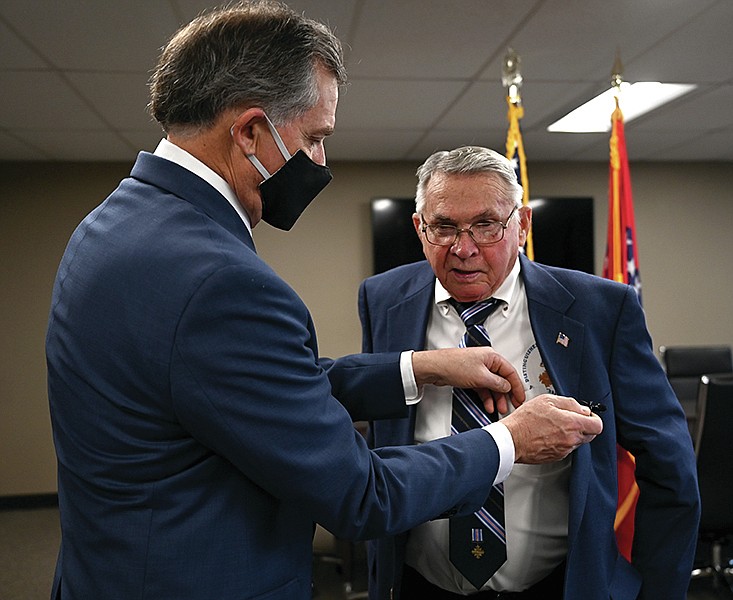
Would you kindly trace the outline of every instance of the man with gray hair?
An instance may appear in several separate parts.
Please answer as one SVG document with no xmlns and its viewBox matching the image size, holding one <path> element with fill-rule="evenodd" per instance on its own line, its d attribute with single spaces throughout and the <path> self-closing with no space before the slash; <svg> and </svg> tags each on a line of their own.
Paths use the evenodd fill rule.
<svg viewBox="0 0 733 600">
<path fill-rule="evenodd" d="M 365 280 L 359 292 L 364 352 L 435 349 L 474 343 L 490 344 L 511 362 L 521 375 L 529 403 L 556 394 L 577 399 L 603 416 L 603 433 L 562 460 L 542 465 L 515 464 L 502 489 L 472 517 L 459 516 L 425 523 L 407 533 L 370 542 L 370 599 L 506 598 L 532 600 L 685 599 L 690 576 L 700 510 L 693 450 L 684 415 L 653 352 L 636 292 L 630 287 L 583 273 L 535 264 L 520 253 L 531 224 L 531 207 L 521 205 L 522 192 L 510 160 L 483 147 L 464 147 L 433 154 L 419 167 L 414 225 L 427 261 L 402 266 Z M 427 443 L 464 429 L 466 393 L 428 385 L 413 391 L 409 418 L 371 423 L 370 444 L 374 448 Z M 636 530 L 631 564 L 619 554 L 614 534 L 617 494 L 616 442 L 634 454 L 640 491 L 636 511 Z M 498 415 L 479 415 L 483 421 L 504 422 L 511 407 L 498 402 Z"/>
<path fill-rule="evenodd" d="M 50 407 L 57 455 L 62 539 L 52 593 L 58 599 L 310 599 L 313 523 L 318 521 L 341 538 L 364 538 L 397 533 L 442 513 L 475 511 L 504 463 L 558 460 L 602 431 L 602 422 L 570 399 L 553 408 L 535 401 L 522 405 L 507 422 L 416 448 L 371 452 L 351 421 L 369 416 L 398 416 L 406 412 L 401 366 L 418 382 L 467 386 L 518 404 L 525 398 L 518 375 L 502 357 L 488 348 L 344 357 L 335 362 L 319 357 L 312 318 L 299 296 L 256 254 L 251 232 L 260 220 L 287 230 L 330 179 L 323 142 L 334 129 L 339 86 L 345 79 L 340 43 L 326 27 L 273 2 L 246 2 L 200 16 L 175 34 L 163 51 L 151 80 L 151 112 L 168 134 L 153 153 L 140 153 L 129 177 L 76 228 L 62 260 L 54 288 L 46 345 Z M 511 447 L 501 452 L 495 439 Z"/>
</svg>

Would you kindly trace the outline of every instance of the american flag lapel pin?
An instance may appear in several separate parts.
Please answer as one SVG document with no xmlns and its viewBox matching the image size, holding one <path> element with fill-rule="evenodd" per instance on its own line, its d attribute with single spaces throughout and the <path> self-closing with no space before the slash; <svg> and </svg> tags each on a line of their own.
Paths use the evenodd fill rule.
<svg viewBox="0 0 733 600">
<path fill-rule="evenodd" d="M 556 341 L 556 343 L 561 345 L 566 348 L 567 348 L 570 341 L 570 338 L 565 334 L 561 332 L 559 332 Z"/>
</svg>

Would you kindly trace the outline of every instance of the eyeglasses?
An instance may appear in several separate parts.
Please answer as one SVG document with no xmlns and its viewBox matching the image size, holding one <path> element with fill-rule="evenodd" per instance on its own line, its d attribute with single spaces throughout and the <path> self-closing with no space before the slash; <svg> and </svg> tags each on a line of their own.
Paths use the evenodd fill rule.
<svg viewBox="0 0 733 600">
<path fill-rule="evenodd" d="M 503 239 L 505 231 L 508 226 L 509 221 L 517 209 L 516 205 L 504 222 L 492 220 L 476 223 L 466 228 L 459 228 L 453 225 L 445 224 L 428 224 L 422 221 L 422 231 L 425 235 L 428 243 L 438 246 L 452 246 L 457 240 L 461 233 L 467 232 L 476 245 L 483 246 L 494 244 L 499 242 Z"/>
</svg>

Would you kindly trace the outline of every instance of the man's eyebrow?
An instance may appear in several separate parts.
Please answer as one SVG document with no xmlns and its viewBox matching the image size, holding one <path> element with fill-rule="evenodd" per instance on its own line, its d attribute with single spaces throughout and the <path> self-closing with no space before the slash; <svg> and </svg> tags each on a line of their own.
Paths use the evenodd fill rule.
<svg viewBox="0 0 733 600">
<path fill-rule="evenodd" d="M 490 221 L 498 221 L 499 219 L 496 215 L 492 214 L 492 212 L 488 210 L 484 212 L 473 216 L 470 220 L 471 223 L 476 223 Z M 440 213 L 437 213 L 432 216 L 432 220 L 436 222 L 449 223 L 455 223 L 456 219 Z"/>
</svg>

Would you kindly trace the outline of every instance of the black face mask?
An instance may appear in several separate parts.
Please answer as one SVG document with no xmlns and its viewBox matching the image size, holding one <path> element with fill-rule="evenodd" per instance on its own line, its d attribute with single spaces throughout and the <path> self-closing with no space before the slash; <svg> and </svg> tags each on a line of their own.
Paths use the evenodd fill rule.
<svg viewBox="0 0 733 600">
<path fill-rule="evenodd" d="M 262 203 L 262 219 L 273 227 L 287 231 L 291 229 L 297 220 L 311 202 L 326 186 L 333 179 L 329 167 L 319 165 L 312 161 L 302 150 L 298 150 L 282 167 L 271 176 L 263 181 L 259 186 Z"/>
<path fill-rule="evenodd" d="M 315 163 L 301 149 L 291 156 L 270 118 L 265 115 L 268 126 L 279 149 L 286 161 L 283 166 L 271 175 L 254 155 L 248 155 L 248 158 L 264 178 L 259 187 L 262 204 L 262 219 L 272 226 L 286 231 L 290 230 L 309 204 L 326 186 L 331 181 L 332 176 L 329 168 Z"/>
</svg>

